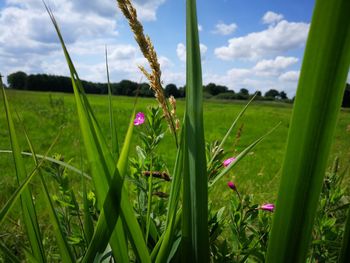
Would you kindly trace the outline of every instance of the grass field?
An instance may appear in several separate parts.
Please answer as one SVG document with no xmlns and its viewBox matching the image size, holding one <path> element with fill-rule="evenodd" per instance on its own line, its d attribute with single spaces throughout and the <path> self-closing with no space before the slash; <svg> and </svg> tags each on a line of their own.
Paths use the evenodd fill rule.
<svg viewBox="0 0 350 263">
<path fill-rule="evenodd" d="M 241 191 L 254 194 L 255 200 L 259 202 L 275 202 L 279 180 L 279 171 L 283 158 L 288 127 L 293 105 L 271 102 L 256 102 L 249 107 L 241 121 L 239 127 L 243 124 L 243 132 L 238 144 L 233 150 L 233 146 L 236 131 L 233 132 L 225 147 L 228 157 L 234 156 L 252 142 L 280 122 L 282 123 L 274 132 L 254 149 L 234 170 L 229 177 L 223 178 L 221 182 L 211 194 L 210 199 L 216 202 L 222 203 L 230 192 L 226 185 L 228 180 L 233 180 Z M 84 150 L 80 140 L 80 130 L 72 93 L 71 94 L 27 92 L 10 90 L 8 94 L 11 110 L 16 111 L 26 126 L 37 152 L 43 154 L 48 148 L 59 131 L 63 127 L 62 133 L 58 142 L 51 153 L 61 153 L 66 161 L 71 160 L 72 164 L 80 168 L 83 163 L 84 170 L 88 172 L 86 163 L 81 161 L 84 155 Z M 205 131 L 206 141 L 210 142 L 221 139 L 238 113 L 246 102 L 214 101 L 207 100 L 204 105 Z M 330 165 L 335 156 L 339 156 L 343 168 L 350 163 L 350 143 L 349 136 L 350 110 L 342 110 L 340 114 L 329 163 Z M 2 191 L 0 199 L 0 205 L 3 205 L 6 199 L 15 188 L 16 184 L 12 155 L 3 153 L 0 156 L 0 187 Z M 118 140 L 122 142 L 134 103 L 134 98 L 126 97 L 113 97 L 114 110 L 118 126 Z M 105 134 L 109 134 L 108 105 L 108 96 L 88 95 Z M 169 131 L 158 149 L 167 163 L 170 172 L 175 158 L 175 143 Z M 5 116 L 2 103 L 0 107 L 0 150 L 10 149 L 10 145 Z M 156 100 L 140 98 L 137 104 L 137 111 L 144 111 L 148 105 L 156 105 Z M 184 111 L 184 101 L 177 101 L 178 116 L 182 116 Z M 19 136 L 23 150 L 29 150 L 26 146 L 24 136 Z M 72 173 L 72 181 L 80 182 L 79 175 Z M 132 151 L 138 143 L 138 138 L 134 136 Z"/>
</svg>

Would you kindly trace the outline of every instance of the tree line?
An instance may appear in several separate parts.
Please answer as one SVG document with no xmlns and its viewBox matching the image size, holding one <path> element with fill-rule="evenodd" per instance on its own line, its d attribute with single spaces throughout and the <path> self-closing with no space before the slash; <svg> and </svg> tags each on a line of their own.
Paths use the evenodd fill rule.
<svg viewBox="0 0 350 263">
<path fill-rule="evenodd" d="M 71 79 L 68 77 L 44 74 L 27 74 L 21 71 L 18 71 L 7 76 L 7 81 L 10 88 L 22 90 L 39 91 L 65 92 L 72 93 L 73 89 Z M 230 100 L 247 100 L 252 96 L 247 89 L 243 88 L 236 92 L 223 85 L 217 85 L 213 83 L 203 86 L 203 93 L 205 98 L 223 99 Z M 128 80 L 123 80 L 119 82 L 110 84 L 112 93 L 114 95 L 133 96 L 137 95 L 143 97 L 153 97 L 154 93 L 150 88 L 149 83 L 138 83 Z M 294 98 L 290 99 L 284 91 L 278 91 L 272 88 L 263 94 L 258 90 L 256 99 L 263 100 L 278 100 L 288 102 L 292 102 Z M 108 87 L 107 83 L 97 83 L 81 80 L 86 93 L 95 94 L 108 94 Z M 165 94 L 168 98 L 171 94 L 176 98 L 185 97 L 186 91 L 186 87 L 178 87 L 174 84 L 167 84 L 164 89 Z M 350 85 L 347 84 L 344 95 L 342 106 L 345 107 L 350 107 Z"/>
</svg>

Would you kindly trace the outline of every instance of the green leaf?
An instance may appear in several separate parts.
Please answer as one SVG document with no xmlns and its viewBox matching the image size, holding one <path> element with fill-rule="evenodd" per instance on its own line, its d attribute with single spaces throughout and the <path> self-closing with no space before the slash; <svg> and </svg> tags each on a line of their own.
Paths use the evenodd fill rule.
<svg viewBox="0 0 350 263">
<path fill-rule="evenodd" d="M 109 73 L 108 61 L 107 46 L 105 49 L 105 56 L 107 79 L 108 92 L 109 110 L 109 118 L 110 126 L 111 140 L 112 154 L 114 155 L 115 159 L 118 159 L 119 155 L 119 147 L 117 135 L 117 131 L 116 127 L 115 120 L 113 112 L 112 99 L 112 94 L 110 82 Z"/>
<path fill-rule="evenodd" d="M 344 91 L 346 78 L 349 70 L 350 58 L 350 1 L 346 0 L 324 1 L 317 0 L 315 6 L 304 56 L 289 132 L 286 152 L 282 169 L 282 176 L 268 249 L 267 262 L 305 262 L 310 241 L 312 228 L 319 198 L 333 136 Z"/>
<path fill-rule="evenodd" d="M 189 262 L 209 262 L 209 247 L 208 226 L 207 222 L 208 214 L 208 182 L 206 168 L 206 161 L 203 120 L 202 79 L 200 53 L 198 31 L 198 25 L 196 11 L 196 0 L 187 0 L 186 25 L 186 48 L 187 52 L 186 61 L 186 103 L 184 137 L 185 142 L 184 147 L 184 169 L 183 192 L 182 242 L 182 246 L 183 260 Z"/>
<path fill-rule="evenodd" d="M 5 256 L 4 260 L 10 260 L 10 262 L 16 263 L 20 263 L 21 261 L 16 257 L 18 256 L 14 255 L 12 251 L 6 247 L 4 243 L 1 240 L 0 242 L 0 248 L 3 252 L 3 253 Z"/>
<path fill-rule="evenodd" d="M 72 82 L 81 130 L 89 162 L 92 169 L 92 177 L 96 190 L 99 207 L 103 208 L 106 202 L 113 202 L 113 207 L 119 207 L 118 201 L 122 203 L 120 205 L 122 218 L 130 235 L 131 244 L 135 246 L 136 253 L 143 262 L 149 262 L 150 258 L 146 245 L 142 237 L 142 233 L 128 199 L 127 193 L 124 187 L 121 194 L 121 198 L 117 200 L 110 195 L 105 199 L 110 190 L 110 186 L 113 174 L 118 178 L 115 179 L 120 187 L 123 181 L 121 176 L 125 174 L 128 157 L 128 151 L 132 134 L 128 132 L 126 140 L 124 144 L 127 151 L 122 152 L 119 158 L 117 169 L 111 153 L 108 148 L 99 126 L 84 92 L 81 82 L 75 69 L 65 45 L 57 23 L 51 11 L 47 8 L 49 14 L 55 27 L 63 49 L 71 74 Z M 116 227 L 112 234 L 110 243 L 117 261 L 124 262 L 129 262 L 127 243 L 124 232 L 124 228 L 120 217 L 118 217 Z M 105 211 L 107 215 L 110 211 Z M 109 203 L 107 207 L 111 207 Z"/>
<path fill-rule="evenodd" d="M 38 167 L 38 171 L 43 189 L 44 195 L 44 199 L 46 203 L 47 211 L 49 215 L 55 236 L 61 253 L 61 257 L 64 262 L 75 262 L 75 260 L 71 250 L 69 246 L 65 235 L 62 229 L 52 201 L 45 181 L 40 169 L 39 163 L 37 158 L 35 152 L 33 145 L 29 137 L 26 129 L 22 121 L 21 121 L 26 139 L 32 154 L 35 165 Z M 60 134 L 60 133 L 59 134 L 54 141 L 53 146 L 58 139 Z M 42 159 L 42 163 L 43 161 L 46 159 Z"/>
<path fill-rule="evenodd" d="M 29 180 L 25 180 L 27 172 L 26 174 L 24 163 L 22 158 L 19 144 L 17 138 L 17 136 L 13 121 L 8 102 L 4 87 L 3 86 L 2 80 L 0 77 L 0 88 L 2 92 L 5 109 L 10 137 L 11 145 L 13 153 L 14 161 L 16 172 L 17 181 L 19 186 L 21 186 L 21 182 L 28 182 L 23 186 L 18 188 L 22 189 L 21 190 L 21 204 L 23 217 L 25 226 L 34 257 L 40 262 L 46 262 L 45 254 L 42 242 L 42 239 L 37 218 L 35 208 L 33 201 L 32 196 L 30 189 L 25 187 L 35 173 L 35 169 L 29 177 Z M 18 198 L 13 197 L 12 201 Z M 13 206 L 10 203 L 9 206 Z"/>
<path fill-rule="evenodd" d="M 225 175 L 234 167 L 238 164 L 240 160 L 241 160 L 258 144 L 275 130 L 280 124 L 279 122 L 275 127 L 252 143 L 241 152 L 235 159 L 235 161 L 230 163 L 230 165 L 224 168 L 219 175 L 216 176 L 209 184 L 209 189 L 210 189 Z"/>
<path fill-rule="evenodd" d="M 72 171 L 81 175 L 86 178 L 86 179 L 91 180 L 91 177 L 87 174 L 75 167 L 67 163 L 50 157 L 38 154 L 35 154 L 36 158 L 41 159 L 47 160 L 48 161 L 62 166 Z M 9 150 L 0 150 L 0 153 L 13 153 L 13 151 Z M 22 155 L 29 156 L 33 156 L 33 154 L 28 152 L 21 152 Z"/>
<path fill-rule="evenodd" d="M 339 259 L 338 262 L 341 263 L 345 263 L 349 261 L 350 257 L 350 208 L 348 208 L 348 213 L 346 222 L 345 229 L 343 236 L 341 251 L 339 255 Z"/>
</svg>

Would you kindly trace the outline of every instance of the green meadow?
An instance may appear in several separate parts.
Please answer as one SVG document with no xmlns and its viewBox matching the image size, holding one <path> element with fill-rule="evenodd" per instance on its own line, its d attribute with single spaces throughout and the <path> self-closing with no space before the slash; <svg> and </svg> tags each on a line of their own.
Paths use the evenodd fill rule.
<svg viewBox="0 0 350 263">
<path fill-rule="evenodd" d="M 292 111 L 292 105 L 278 102 L 253 102 L 244 115 L 237 127 L 241 127 L 241 134 L 238 140 L 236 139 L 237 131 L 233 131 L 224 148 L 227 157 L 235 156 L 252 142 L 273 128 L 276 124 L 281 123 L 277 129 L 253 149 L 233 170 L 227 177 L 227 174 L 210 194 L 209 199 L 224 205 L 226 198 L 231 192 L 227 185 L 227 181 L 234 181 L 240 191 L 254 195 L 254 199 L 258 202 L 275 202 L 280 176 L 280 167 L 283 159 L 289 123 Z M 89 174 L 79 127 L 73 94 L 31 92 L 8 90 L 7 92 L 11 109 L 16 117 L 17 130 L 23 151 L 29 151 L 16 113 L 23 122 L 35 147 L 37 152 L 43 155 L 59 132 L 61 136 L 50 154 L 58 153 L 62 155 L 65 161 L 69 161 L 73 165 Z M 222 139 L 230 125 L 246 102 L 242 101 L 221 101 L 205 100 L 204 105 L 204 123 L 206 143 Z M 349 164 L 350 152 L 350 111 L 343 109 L 340 113 L 331 153 L 328 163 L 328 168 L 336 156 L 340 157 L 341 169 L 345 168 Z M 15 171 L 12 154 L 0 153 L 0 185 L 2 192 L 0 199 L 0 207 L 16 188 Z M 114 96 L 113 101 L 114 112 L 117 123 L 118 137 L 119 142 L 123 141 L 130 118 L 135 100 L 134 98 Z M 110 138 L 108 110 L 108 96 L 90 95 L 88 97 L 105 134 Z M 168 165 L 168 170 L 172 171 L 176 150 L 174 139 L 168 130 L 164 139 L 157 150 Z M 4 109 L 1 103 L 0 108 L 0 150 L 7 150 L 11 148 Z M 137 102 L 137 111 L 145 111 L 149 105 L 157 105 L 156 99 L 139 98 Z M 77 187 L 81 186 L 81 176 L 75 173 L 70 173 L 70 179 Z M 184 112 L 184 101 L 177 100 L 177 116 L 181 118 Z M 135 156 L 135 147 L 140 143 L 136 132 L 133 137 L 132 156 Z M 31 167 L 32 160 L 27 158 L 28 172 Z M 139 125 L 136 130 L 143 128 Z"/>
</svg>

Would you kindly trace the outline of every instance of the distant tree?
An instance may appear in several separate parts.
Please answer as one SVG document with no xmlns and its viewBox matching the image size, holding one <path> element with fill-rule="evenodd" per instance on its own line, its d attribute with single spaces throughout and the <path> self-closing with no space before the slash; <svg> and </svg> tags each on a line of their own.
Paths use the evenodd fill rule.
<svg viewBox="0 0 350 263">
<path fill-rule="evenodd" d="M 350 107 L 350 84 L 347 83 L 346 86 L 344 93 L 343 99 L 342 102 L 342 107 Z"/>
<path fill-rule="evenodd" d="M 238 93 L 237 92 L 235 98 L 239 100 L 245 100 L 249 99 L 249 91 L 247 89 L 244 88 L 240 89 L 240 91 Z"/>
<path fill-rule="evenodd" d="M 239 93 L 243 95 L 249 95 L 249 91 L 247 89 L 243 88 L 241 89 L 240 89 Z"/>
<path fill-rule="evenodd" d="M 184 86 L 179 88 L 179 91 L 180 97 L 185 97 L 186 95 L 186 85 L 184 85 Z"/>
<path fill-rule="evenodd" d="M 277 90 L 273 89 L 271 89 L 267 91 L 264 96 L 267 98 L 273 98 L 273 99 L 277 98 L 280 94 Z"/>
<path fill-rule="evenodd" d="M 261 91 L 256 91 L 256 95 L 257 97 L 261 97 L 262 95 Z"/>
<path fill-rule="evenodd" d="M 214 96 L 220 93 L 223 93 L 228 91 L 228 88 L 226 86 L 218 85 L 217 85 L 213 83 L 209 83 L 208 85 L 204 86 L 203 87 L 204 92 L 206 92 Z"/>
<path fill-rule="evenodd" d="M 154 97 L 154 91 L 151 89 L 149 84 L 147 83 L 142 83 L 141 85 L 140 83 L 139 90 L 139 96 L 142 97 Z M 136 89 L 134 92 L 135 96 L 137 92 L 137 91 Z"/>
<path fill-rule="evenodd" d="M 27 89 L 27 75 L 25 72 L 19 71 L 14 73 L 13 73 L 7 76 L 7 81 L 9 85 L 10 88 L 17 89 L 23 89 L 21 90 Z"/>
<path fill-rule="evenodd" d="M 180 92 L 175 84 L 168 84 L 167 86 L 166 84 L 165 91 L 164 90 L 165 94 L 166 97 L 170 97 L 171 95 L 175 97 L 176 98 L 180 97 Z"/>
<path fill-rule="evenodd" d="M 283 91 L 282 90 L 279 94 L 279 98 L 283 100 L 287 100 L 288 99 L 287 94 Z"/>
</svg>

